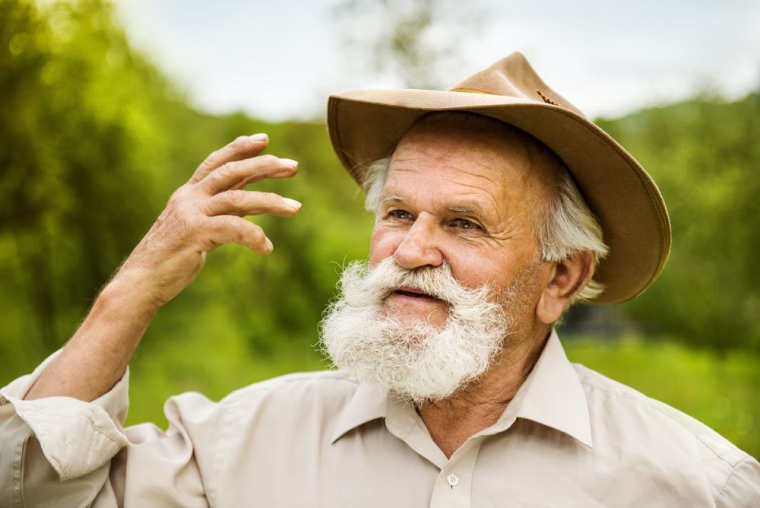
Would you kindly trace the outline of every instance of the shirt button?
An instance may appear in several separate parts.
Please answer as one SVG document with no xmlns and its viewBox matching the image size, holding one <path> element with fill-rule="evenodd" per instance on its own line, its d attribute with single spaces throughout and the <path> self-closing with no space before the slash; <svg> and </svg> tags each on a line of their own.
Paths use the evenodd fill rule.
<svg viewBox="0 0 760 508">
<path fill-rule="evenodd" d="M 447 481 L 451 488 L 453 488 L 459 483 L 459 479 L 458 476 L 452 473 L 447 476 Z"/>
</svg>

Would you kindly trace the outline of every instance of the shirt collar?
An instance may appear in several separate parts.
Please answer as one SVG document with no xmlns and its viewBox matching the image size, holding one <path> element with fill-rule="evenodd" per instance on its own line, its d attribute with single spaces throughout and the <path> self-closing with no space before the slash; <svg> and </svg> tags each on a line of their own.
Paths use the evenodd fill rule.
<svg viewBox="0 0 760 508">
<path fill-rule="evenodd" d="M 342 408 L 338 416 L 331 438 L 332 444 L 351 430 L 368 422 L 377 419 L 386 417 L 387 412 L 386 407 L 387 405 L 388 393 L 387 389 L 378 386 L 365 383 L 360 383 L 350 401 Z"/>
<path fill-rule="evenodd" d="M 533 421 L 567 434 L 587 446 L 592 447 L 592 440 L 590 420 L 585 392 L 574 368 L 567 358 L 555 330 L 552 331 L 539 358 L 528 376 L 497 422 L 480 433 L 485 435 L 498 433 L 510 427 L 517 417 Z"/>
<path fill-rule="evenodd" d="M 504 412 L 494 425 L 483 430 L 477 435 L 492 435 L 508 429 L 514 422 L 516 418 L 531 420 L 564 433 L 590 447 L 592 446 L 591 428 L 586 397 L 575 370 L 567 358 L 556 333 L 553 329 L 541 354 L 532 370 Z M 361 383 L 352 398 L 341 411 L 338 416 L 331 441 L 334 442 L 351 430 L 370 421 L 388 416 L 389 395 L 386 389 L 377 386 Z M 414 411 L 410 404 L 409 411 Z"/>
</svg>

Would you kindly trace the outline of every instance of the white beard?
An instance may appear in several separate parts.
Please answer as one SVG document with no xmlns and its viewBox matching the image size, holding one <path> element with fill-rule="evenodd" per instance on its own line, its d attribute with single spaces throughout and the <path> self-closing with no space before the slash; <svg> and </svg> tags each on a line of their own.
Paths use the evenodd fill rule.
<svg viewBox="0 0 760 508">
<path fill-rule="evenodd" d="M 371 270 L 366 263 L 352 263 L 343 272 L 340 283 L 342 293 L 339 299 L 328 307 L 321 325 L 321 344 L 336 367 L 350 371 L 361 381 L 384 386 L 400 396 L 418 403 L 445 399 L 470 383 L 487 371 L 501 351 L 505 339 L 510 333 L 511 323 L 504 309 L 518 289 L 518 283 L 500 294 L 498 303 L 488 300 L 489 289 L 485 286 L 477 289 L 464 288 L 455 280 L 446 264 L 437 268 L 425 268 L 409 271 L 398 266 L 392 258 L 388 258 Z M 448 316 L 444 329 L 438 330 L 426 321 L 404 325 L 392 316 L 384 315 L 383 302 L 392 290 L 399 287 L 415 287 L 448 303 Z"/>
</svg>

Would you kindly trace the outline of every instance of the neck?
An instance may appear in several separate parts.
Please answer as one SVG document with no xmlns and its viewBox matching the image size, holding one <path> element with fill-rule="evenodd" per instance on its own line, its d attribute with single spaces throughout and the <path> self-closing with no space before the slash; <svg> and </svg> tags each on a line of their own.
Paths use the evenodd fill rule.
<svg viewBox="0 0 760 508">
<path fill-rule="evenodd" d="M 550 333 L 550 329 L 544 325 L 520 338 L 510 338 L 509 345 L 503 350 L 498 359 L 483 376 L 476 381 L 458 391 L 450 398 L 440 401 L 419 404 L 418 411 L 432 438 L 446 456 L 450 457 L 469 437 L 494 424 L 499 418 L 533 368 Z"/>
</svg>

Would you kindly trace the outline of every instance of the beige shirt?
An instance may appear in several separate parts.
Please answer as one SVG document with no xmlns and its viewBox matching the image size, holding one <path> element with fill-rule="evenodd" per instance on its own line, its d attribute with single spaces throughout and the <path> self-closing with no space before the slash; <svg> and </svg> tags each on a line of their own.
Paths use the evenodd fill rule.
<svg viewBox="0 0 760 508">
<path fill-rule="evenodd" d="M 334 371 L 288 375 L 244 388 L 215 403 L 194 392 L 170 398 L 164 408 L 171 426 L 165 433 L 150 424 L 121 428 L 127 407 L 127 375 L 108 393 L 91 403 L 60 397 L 28 401 L 21 400 L 44 365 L 0 390 L 0 506 L 114 506 L 413 507 L 615 507 L 619 506 L 760 507 L 760 463 L 690 417 L 584 367 L 569 364 L 557 336 L 553 333 L 533 370 L 496 424 L 469 438 L 448 460 L 435 444 L 413 406 L 390 397 L 385 390 L 358 383 L 346 373 Z"/>
</svg>

